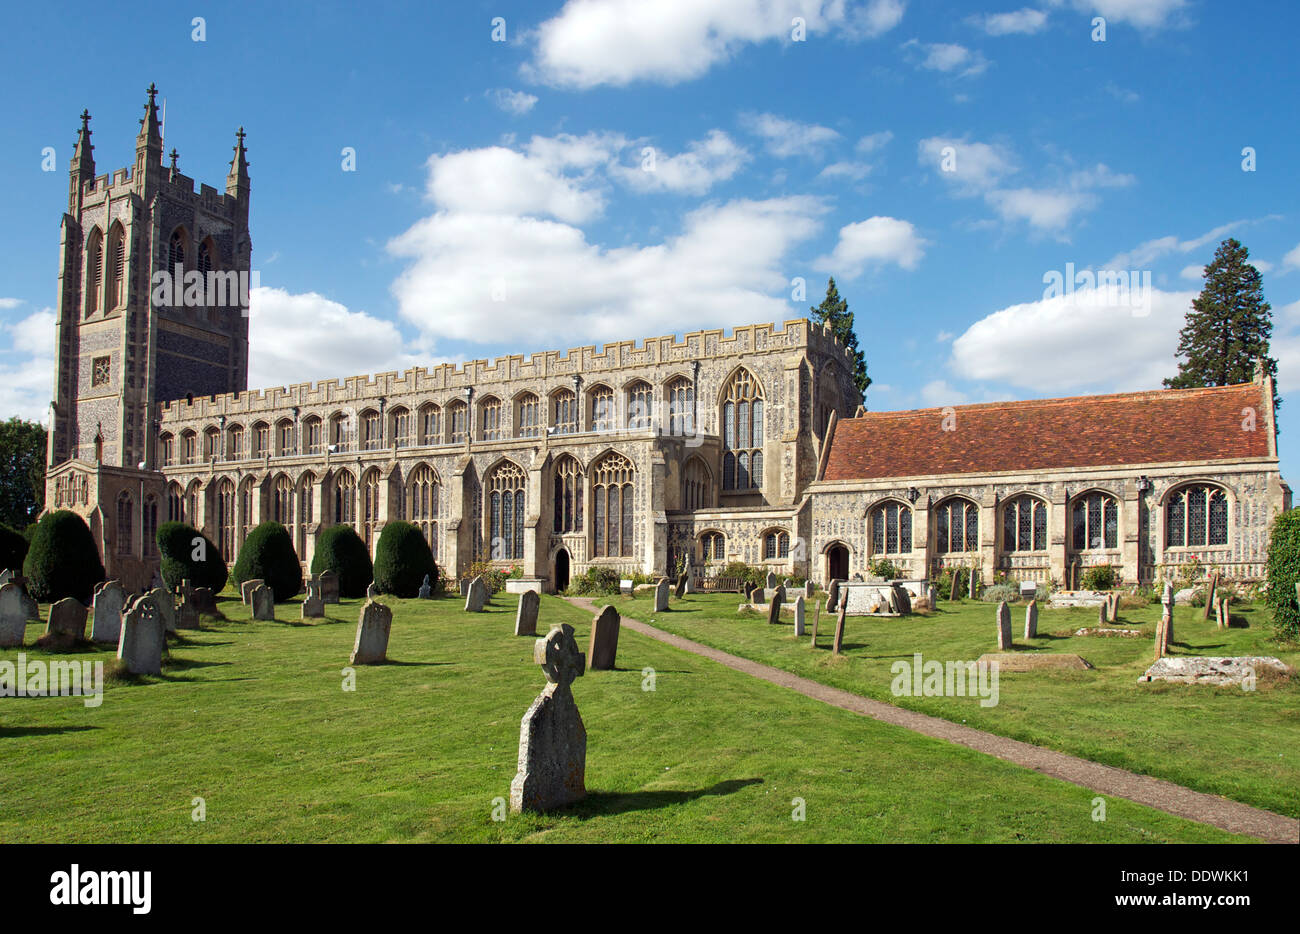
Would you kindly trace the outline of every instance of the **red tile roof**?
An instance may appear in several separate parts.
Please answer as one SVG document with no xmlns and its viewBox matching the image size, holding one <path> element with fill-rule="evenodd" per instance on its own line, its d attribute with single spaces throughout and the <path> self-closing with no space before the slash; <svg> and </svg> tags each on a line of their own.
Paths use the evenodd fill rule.
<svg viewBox="0 0 1300 934">
<path fill-rule="evenodd" d="M 823 479 L 827 481 L 870 480 L 897 477 L 1129 465 L 1169 462 L 1269 457 L 1268 401 L 1259 383 L 1218 387 L 953 406 L 954 430 L 944 431 L 945 408 L 872 413 L 837 422 Z M 1255 431 L 1243 430 L 1244 408 L 1255 410 Z"/>
</svg>

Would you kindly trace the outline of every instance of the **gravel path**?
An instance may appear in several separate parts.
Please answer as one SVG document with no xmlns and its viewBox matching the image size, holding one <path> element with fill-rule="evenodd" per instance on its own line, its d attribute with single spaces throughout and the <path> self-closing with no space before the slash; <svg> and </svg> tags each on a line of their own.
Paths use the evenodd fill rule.
<svg viewBox="0 0 1300 934">
<path fill-rule="evenodd" d="M 1300 821 L 1225 798 L 1203 793 L 1160 779 L 1134 773 L 990 733 L 864 697 L 715 649 L 624 616 L 621 624 L 638 633 L 760 679 L 788 688 L 816 700 L 932 737 L 946 740 L 1104 794 L 1123 798 L 1234 833 L 1252 836 L 1271 843 L 1300 844 Z M 592 598 L 563 598 L 577 607 L 596 612 Z"/>
</svg>

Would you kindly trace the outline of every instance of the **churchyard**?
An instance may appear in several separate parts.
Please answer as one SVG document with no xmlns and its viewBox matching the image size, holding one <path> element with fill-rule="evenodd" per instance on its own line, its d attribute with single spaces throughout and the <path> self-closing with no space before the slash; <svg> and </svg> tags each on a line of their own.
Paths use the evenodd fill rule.
<svg viewBox="0 0 1300 934">
<path fill-rule="evenodd" d="M 495 593 L 480 612 L 466 612 L 464 597 L 377 598 L 393 611 L 383 662 L 350 666 L 363 600 L 326 603 L 321 617 L 302 619 L 297 597 L 275 605 L 275 620 L 256 620 L 231 587 L 216 601 L 220 615 L 172 635 L 161 675 L 110 676 L 101 705 L 90 709 L 77 697 L 1 698 L 0 842 L 413 842 L 417 841 L 732 842 L 1191 842 L 1250 841 L 1119 798 L 1108 797 L 1106 820 L 1095 820 L 1094 792 L 949 743 L 853 714 L 622 628 L 612 670 L 588 670 L 571 685 L 587 734 L 586 799 L 550 813 L 511 813 L 507 805 L 518 759 L 521 717 L 546 683 L 534 657 L 537 637 L 515 634 L 519 596 Z M 1030 651 L 1078 651 L 1095 670 L 1003 674 L 999 706 L 983 709 L 975 699 L 891 698 L 889 664 L 917 653 L 973 659 L 995 647 L 993 606 L 969 603 L 903 619 L 848 618 L 841 657 L 830 654 L 831 627 L 823 612 L 818 649 L 792 636 L 792 625 L 736 614 L 736 595 L 687 594 L 656 614 L 653 593 L 603 599 L 628 617 L 865 694 L 1295 815 L 1299 812 L 1295 686 L 1261 682 L 1257 691 L 1136 684 L 1152 640 L 1054 636 L 1096 618 L 1095 611 L 1044 611 Z M 1179 607 L 1177 643 L 1217 652 L 1254 653 L 1263 634 L 1249 610 L 1237 610 L 1252 628 L 1216 631 Z M 542 596 L 536 634 L 567 622 L 581 651 L 588 653 L 593 614 L 554 596 Z M 44 604 L 22 647 L 4 648 L 0 658 L 114 660 L 113 650 L 88 643 L 66 654 L 34 647 L 50 608 Z"/>
</svg>

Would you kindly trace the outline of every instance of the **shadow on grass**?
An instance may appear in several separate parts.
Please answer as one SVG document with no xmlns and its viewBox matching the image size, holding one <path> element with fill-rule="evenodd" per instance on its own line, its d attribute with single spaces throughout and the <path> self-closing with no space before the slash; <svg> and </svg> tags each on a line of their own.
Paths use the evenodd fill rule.
<svg viewBox="0 0 1300 934">
<path fill-rule="evenodd" d="M 668 807 L 693 801 L 703 797 L 730 795 L 748 786 L 764 783 L 760 777 L 751 779 L 722 781 L 708 788 L 691 791 L 660 790 L 622 793 L 591 792 L 583 801 L 556 813 L 566 813 L 579 818 L 586 818 Z"/>
<path fill-rule="evenodd" d="M 375 667 L 389 666 L 398 667 L 436 667 L 447 666 L 455 664 L 451 662 L 439 662 L 431 661 L 427 662 L 405 661 L 391 659 L 387 659 L 381 662 L 371 663 Z"/>
<path fill-rule="evenodd" d="M 165 660 L 163 664 L 164 671 L 171 670 L 181 671 L 193 669 L 212 667 L 223 667 L 231 665 L 231 662 L 202 661 L 193 659 L 172 657 Z"/>
<path fill-rule="evenodd" d="M 101 727 L 81 725 L 72 725 L 61 727 L 50 726 L 10 727 L 0 727 L 0 739 L 13 737 L 14 738 L 33 736 L 54 735 L 66 733 L 87 731 L 101 729 Z"/>
</svg>

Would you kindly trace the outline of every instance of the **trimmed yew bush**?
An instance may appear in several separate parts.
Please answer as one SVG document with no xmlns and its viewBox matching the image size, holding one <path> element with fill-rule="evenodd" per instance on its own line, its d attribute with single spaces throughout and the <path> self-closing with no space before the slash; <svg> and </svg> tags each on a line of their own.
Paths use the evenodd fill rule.
<svg viewBox="0 0 1300 934">
<path fill-rule="evenodd" d="M 27 578 L 29 593 L 37 602 L 52 603 L 68 596 L 87 604 L 91 601 L 95 584 L 105 580 L 105 571 L 93 535 L 83 519 L 72 511 L 62 510 L 45 514 L 37 523 L 23 566 L 23 574 Z"/>
<path fill-rule="evenodd" d="M 302 586 L 302 573 L 300 564 L 287 529 L 279 522 L 269 521 L 258 525 L 248 534 L 240 551 L 233 570 L 233 576 L 238 586 L 248 580 L 262 579 L 274 592 L 275 602 L 283 602 L 298 594 Z"/>
<path fill-rule="evenodd" d="M 165 586 L 173 590 L 181 585 L 181 581 L 188 578 L 193 586 L 210 588 L 214 595 L 224 589 L 229 576 L 225 561 L 217 546 L 201 532 L 186 523 L 178 522 L 166 522 L 159 527 L 156 536 L 161 558 L 161 573 Z"/>
<path fill-rule="evenodd" d="M 385 525 L 378 541 L 374 566 L 374 581 L 380 592 L 404 598 L 416 597 L 426 575 L 430 576 L 430 586 L 436 590 L 438 571 L 427 541 L 419 528 L 409 522 L 393 521 Z"/>
<path fill-rule="evenodd" d="M 1278 638 L 1292 642 L 1300 640 L 1300 605 L 1297 601 L 1296 584 L 1300 579 L 1300 509 L 1294 509 L 1276 516 L 1271 531 L 1266 570 L 1267 583 L 1263 602 L 1273 610 L 1273 627 Z"/>
<path fill-rule="evenodd" d="M 312 574 L 317 575 L 327 570 L 335 572 L 339 578 L 339 592 L 341 597 L 350 598 L 364 597 L 367 589 L 374 578 L 374 570 L 368 550 L 363 540 L 350 525 L 340 524 L 326 529 L 319 535 L 310 568 Z"/>
</svg>

